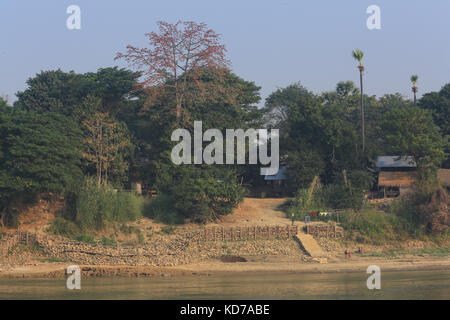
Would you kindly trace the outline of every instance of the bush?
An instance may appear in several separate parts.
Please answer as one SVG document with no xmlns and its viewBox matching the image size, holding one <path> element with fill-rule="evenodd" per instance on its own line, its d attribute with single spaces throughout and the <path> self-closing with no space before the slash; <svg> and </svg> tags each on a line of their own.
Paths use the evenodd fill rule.
<svg viewBox="0 0 450 320">
<path fill-rule="evenodd" d="M 157 188 L 161 193 L 170 194 L 174 200 L 174 207 L 179 215 L 196 222 L 203 222 L 216 219 L 223 215 L 230 214 L 235 207 L 242 201 L 244 194 L 244 189 L 237 179 L 237 171 L 231 168 L 208 166 L 178 166 L 171 165 L 167 166 L 161 166 L 161 173 L 157 181 Z"/>
<path fill-rule="evenodd" d="M 75 239 L 81 242 L 92 244 L 96 243 L 95 242 L 94 236 L 89 234 L 85 234 L 83 233 L 76 236 Z"/>
<path fill-rule="evenodd" d="M 289 219 L 293 214 L 296 220 L 304 220 L 306 216 L 311 214 L 311 212 L 315 212 L 322 211 L 325 207 L 324 201 L 322 197 L 321 187 L 313 185 L 308 189 L 302 189 L 298 190 L 297 194 L 287 211 Z"/>
<path fill-rule="evenodd" d="M 184 217 L 175 209 L 173 197 L 165 194 L 162 194 L 152 199 L 145 205 L 144 211 L 144 215 L 149 218 L 153 219 L 157 222 L 168 224 L 182 224 L 184 221 Z"/>
<path fill-rule="evenodd" d="M 393 222 L 387 214 L 383 212 L 377 212 L 375 209 L 370 208 L 357 212 L 349 211 L 341 214 L 341 224 L 347 233 L 347 237 L 352 238 L 360 242 L 380 244 L 387 240 L 391 240 L 396 237 L 392 222 Z"/>
<path fill-rule="evenodd" d="M 108 246 L 116 246 L 116 240 L 112 238 L 113 239 L 108 238 L 105 236 L 103 236 L 101 241 L 103 245 Z"/>
<path fill-rule="evenodd" d="M 363 201 L 363 192 L 352 188 L 342 184 L 331 184 L 324 187 L 322 191 L 322 197 L 328 208 L 339 209 L 353 209 L 357 210 L 361 208 Z"/>
<path fill-rule="evenodd" d="M 115 197 L 115 205 L 113 213 L 113 220 L 121 222 L 133 221 L 137 220 L 142 217 L 143 210 L 144 204 L 143 198 L 138 196 L 131 192 L 126 192 L 122 191 L 117 193 Z"/>
<path fill-rule="evenodd" d="M 78 234 L 79 230 L 77 226 L 74 223 L 64 219 L 57 217 L 53 222 L 49 229 L 49 231 L 55 234 L 55 235 L 72 236 Z"/>
<path fill-rule="evenodd" d="M 76 205 L 76 220 L 80 227 L 87 230 L 104 228 L 108 222 L 121 222 L 134 221 L 142 216 L 143 206 L 143 199 L 133 193 L 125 191 L 117 191 L 108 186 L 98 186 L 94 180 L 88 179 L 85 184 L 85 186 L 78 195 Z"/>
</svg>

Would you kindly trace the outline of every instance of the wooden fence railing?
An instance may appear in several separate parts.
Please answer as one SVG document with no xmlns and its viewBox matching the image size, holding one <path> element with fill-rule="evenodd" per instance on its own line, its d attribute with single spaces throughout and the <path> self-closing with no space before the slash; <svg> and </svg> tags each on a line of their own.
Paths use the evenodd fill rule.
<svg viewBox="0 0 450 320">
<path fill-rule="evenodd" d="M 273 239 L 290 239 L 298 232 L 297 226 L 259 226 L 253 225 L 255 226 L 227 227 L 214 227 L 206 228 L 198 232 L 194 240 L 203 241 L 226 241 L 249 240 L 266 239 L 264 240 Z"/>
</svg>

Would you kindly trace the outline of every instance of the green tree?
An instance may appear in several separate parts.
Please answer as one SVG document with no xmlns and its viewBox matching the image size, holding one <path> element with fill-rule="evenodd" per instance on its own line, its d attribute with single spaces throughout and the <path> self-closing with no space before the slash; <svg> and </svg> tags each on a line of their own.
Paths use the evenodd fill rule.
<svg viewBox="0 0 450 320">
<path fill-rule="evenodd" d="M 18 99 L 13 106 L 29 111 L 46 112 L 50 111 L 57 112 L 70 117 L 78 118 L 80 113 L 84 113 L 83 104 L 83 100 L 89 95 L 93 95 L 101 99 L 100 111 L 116 115 L 122 112 L 127 112 L 127 105 L 130 99 L 134 97 L 134 86 L 140 74 L 124 69 L 115 68 L 101 68 L 96 72 L 91 72 L 83 74 L 78 74 L 72 71 L 67 73 L 60 70 L 50 71 L 43 71 L 34 77 L 27 80 L 28 87 L 23 91 L 17 93 Z"/>
<path fill-rule="evenodd" d="M 444 135 L 450 135 L 450 116 L 449 118 L 450 110 L 450 83 L 446 83 L 438 92 L 432 92 L 424 94 L 418 103 L 419 106 L 432 112 L 432 115 L 435 122 L 441 129 Z"/>
<path fill-rule="evenodd" d="M 98 186 L 103 185 L 107 185 L 108 179 L 111 175 L 116 178 L 124 175 L 128 168 L 126 157 L 129 155 L 132 144 L 128 135 L 128 131 L 125 124 L 116 120 L 110 116 L 108 112 L 96 111 L 101 102 L 100 99 L 89 96 L 85 102 L 93 107 L 94 112 L 89 114 L 83 122 L 84 140 L 83 156 L 86 160 L 95 165 Z"/>
<path fill-rule="evenodd" d="M 1 110 L 6 108 L 9 107 L 7 101 L 7 100 L 0 96 L 0 113 L 1 111 Z"/>
<path fill-rule="evenodd" d="M 449 118 L 450 110 L 450 83 L 446 83 L 438 92 L 432 92 L 424 94 L 420 100 L 418 101 L 418 105 L 423 108 L 432 112 L 432 114 L 435 124 L 439 126 L 443 135 L 448 139 L 450 135 L 450 116 Z M 450 157 L 448 157 L 443 164 L 443 167 L 450 168 Z M 450 153 L 450 147 L 448 143 L 446 150 L 448 156 Z"/>
<path fill-rule="evenodd" d="M 175 208 L 183 217 L 199 221 L 209 220 L 231 212 L 231 208 L 237 205 L 243 194 L 242 178 L 248 171 L 248 166 L 226 166 L 190 165 L 183 165 L 177 166 L 172 163 L 170 156 L 171 149 L 176 144 L 169 140 L 173 130 L 179 127 L 179 121 L 173 113 L 172 94 L 166 91 L 167 95 L 162 94 L 156 99 L 152 98 L 152 104 L 142 107 L 142 117 L 139 121 L 141 125 L 136 135 L 145 147 L 140 150 L 138 157 L 144 160 L 140 171 L 141 177 L 149 179 L 145 182 L 151 187 L 155 187 L 159 192 L 173 197 Z M 259 100 L 259 88 L 253 83 L 242 79 L 230 72 L 223 70 L 218 74 L 213 70 L 205 68 L 196 78 L 188 77 L 186 86 L 188 90 L 185 96 L 183 124 L 185 129 L 192 131 L 194 121 L 202 121 L 204 129 L 215 128 L 223 132 L 227 129 L 242 128 L 240 129 L 254 128 L 261 123 L 262 113 L 255 105 Z"/>
<path fill-rule="evenodd" d="M 0 109 L 0 225 L 12 224 L 21 205 L 33 200 L 39 193 L 62 192 L 72 186 L 81 178 L 80 161 L 81 155 L 78 150 L 81 140 L 81 132 L 73 121 L 61 115 L 53 113 L 44 113 L 40 114 L 31 111 L 27 112 L 12 108 L 8 109 Z"/>
<path fill-rule="evenodd" d="M 419 168 L 437 168 L 446 157 L 444 149 L 446 144 L 438 126 L 434 124 L 431 113 L 418 107 L 402 107 L 391 110 L 387 113 L 381 126 L 382 135 L 390 147 L 391 153 L 401 156 L 413 156 Z"/>
</svg>

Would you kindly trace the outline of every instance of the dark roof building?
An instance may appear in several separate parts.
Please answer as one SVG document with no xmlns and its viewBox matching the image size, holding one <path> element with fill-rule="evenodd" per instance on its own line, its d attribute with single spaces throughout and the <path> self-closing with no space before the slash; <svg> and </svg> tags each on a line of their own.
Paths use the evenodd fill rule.
<svg viewBox="0 0 450 320">
<path fill-rule="evenodd" d="M 392 187 L 403 188 L 411 186 L 415 182 L 417 181 L 417 171 L 406 171 L 408 172 L 400 171 L 401 172 L 393 171 L 380 171 L 378 179 L 378 187 Z"/>
<path fill-rule="evenodd" d="M 377 159 L 377 166 L 379 169 L 390 168 L 416 168 L 417 166 L 412 156 L 402 156 L 404 157 L 396 156 L 378 156 Z"/>
</svg>

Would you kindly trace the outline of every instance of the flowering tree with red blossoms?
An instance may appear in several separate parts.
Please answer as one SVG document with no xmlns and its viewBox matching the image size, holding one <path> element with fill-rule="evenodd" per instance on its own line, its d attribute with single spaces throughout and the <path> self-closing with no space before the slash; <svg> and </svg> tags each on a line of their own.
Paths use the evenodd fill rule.
<svg viewBox="0 0 450 320">
<path fill-rule="evenodd" d="M 189 79 L 194 79 L 198 85 L 197 76 L 204 68 L 226 69 L 231 63 L 225 57 L 226 49 L 224 45 L 220 43 L 220 35 L 209 29 L 205 23 L 185 22 L 179 21 L 174 24 L 158 21 L 159 33 L 153 32 L 145 34 L 149 42 L 149 47 L 140 48 L 128 45 L 126 53 L 118 53 L 115 59 L 125 59 L 132 66 L 142 71 L 143 79 L 139 86 L 151 92 L 150 97 L 154 96 L 168 88 L 173 89 L 176 106 L 176 117 L 179 122 L 182 114 L 182 108 L 188 88 L 187 83 Z"/>
</svg>

